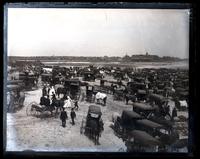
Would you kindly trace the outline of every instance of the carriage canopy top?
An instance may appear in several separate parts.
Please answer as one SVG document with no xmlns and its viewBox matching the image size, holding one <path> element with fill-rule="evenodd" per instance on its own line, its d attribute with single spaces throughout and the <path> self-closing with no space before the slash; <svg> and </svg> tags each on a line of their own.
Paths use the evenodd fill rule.
<svg viewBox="0 0 200 159">
<path fill-rule="evenodd" d="M 102 115 L 101 108 L 98 106 L 94 105 L 90 105 L 88 111 L 88 113 L 99 114 L 97 115 Z"/>
<path fill-rule="evenodd" d="M 153 107 L 148 104 L 144 103 L 142 103 L 134 102 L 133 105 L 133 109 L 136 108 L 143 110 L 155 110 L 156 108 L 157 107 Z"/>
<path fill-rule="evenodd" d="M 142 146 L 146 146 L 149 147 L 154 146 L 161 145 L 161 142 L 149 134 L 144 131 L 137 130 L 133 130 L 130 134 L 131 138 L 132 136 L 136 142 Z"/>
<path fill-rule="evenodd" d="M 166 101 L 167 100 L 164 96 L 157 94 L 150 94 L 149 98 L 157 101 Z"/>
<path fill-rule="evenodd" d="M 140 119 L 142 120 L 137 120 L 136 122 L 141 125 L 146 127 L 153 128 L 163 128 L 163 126 L 155 122 L 145 119 Z"/>
<path fill-rule="evenodd" d="M 126 120 L 133 119 L 141 119 L 144 118 L 137 113 L 133 111 L 124 110 L 122 113 L 122 119 Z"/>
</svg>

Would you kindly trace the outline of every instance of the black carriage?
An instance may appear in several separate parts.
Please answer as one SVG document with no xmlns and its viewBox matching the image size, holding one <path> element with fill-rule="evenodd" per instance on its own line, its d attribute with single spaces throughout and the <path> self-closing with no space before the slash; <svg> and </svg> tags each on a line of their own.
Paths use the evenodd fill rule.
<svg viewBox="0 0 200 159">
<path fill-rule="evenodd" d="M 19 109 L 23 107 L 25 98 L 25 93 L 23 91 L 21 86 L 17 85 L 7 85 L 7 111 L 10 112 L 14 112 Z"/>
<path fill-rule="evenodd" d="M 45 116 L 43 115 L 49 115 L 50 112 L 51 116 L 53 115 L 53 111 L 56 109 L 52 106 L 41 105 L 36 102 L 32 102 L 27 106 L 26 111 L 27 116 L 43 117 Z"/>
<path fill-rule="evenodd" d="M 81 88 L 80 90 L 81 83 L 79 79 L 67 79 L 69 80 L 65 80 L 64 86 L 66 90 L 68 95 L 74 100 L 74 99 L 77 100 L 78 100 L 80 96 Z"/>
<path fill-rule="evenodd" d="M 167 101 L 167 100 L 164 96 L 157 94 L 150 94 L 149 96 L 149 100 L 151 104 L 154 102 L 156 102 L 154 103 L 160 107 L 162 107 Z"/>
<path fill-rule="evenodd" d="M 27 75 L 27 76 L 25 80 L 25 89 L 30 90 L 34 89 L 33 88 L 33 87 L 37 87 L 37 82 L 38 80 L 36 76 L 34 75 Z"/>
<path fill-rule="evenodd" d="M 132 95 L 133 94 L 137 93 L 138 90 L 146 90 L 146 85 L 144 83 L 132 82 L 128 82 L 127 85 L 128 93 L 129 91 Z"/>
<path fill-rule="evenodd" d="M 53 85 L 60 84 L 64 83 L 65 79 L 65 78 L 61 73 L 57 75 L 52 77 L 52 83 Z"/>
<path fill-rule="evenodd" d="M 127 138 L 127 134 L 131 131 L 135 129 L 135 124 L 136 120 L 145 118 L 143 117 L 137 113 L 133 111 L 123 110 L 121 117 L 118 117 L 117 120 L 114 121 L 114 129 L 118 136 L 123 137 L 121 138 L 125 139 Z"/>
<path fill-rule="evenodd" d="M 155 109 L 159 109 L 155 106 L 153 108 L 152 106 L 146 103 L 142 103 L 134 102 L 133 105 L 133 111 L 134 111 L 139 114 L 145 117 L 146 118 L 152 115 L 157 110 Z"/>
<path fill-rule="evenodd" d="M 93 99 L 94 93 L 94 86 L 90 85 L 87 85 L 86 88 L 86 101 L 88 102 L 92 102 L 95 100 Z"/>
<path fill-rule="evenodd" d="M 127 152 L 157 152 L 159 151 L 159 147 L 162 146 L 162 143 L 157 139 L 146 132 L 145 131 L 137 130 L 133 130 L 133 132 L 132 130 L 128 136 L 128 138 L 125 143 L 125 144 L 127 147 Z"/>
<path fill-rule="evenodd" d="M 147 99 L 147 91 L 145 90 L 138 89 L 136 94 L 137 98 L 139 101 L 143 101 Z"/>
<path fill-rule="evenodd" d="M 113 100 L 123 100 L 124 98 L 124 90 L 122 89 L 117 89 L 114 91 Z"/>
<path fill-rule="evenodd" d="M 141 119 L 136 121 L 136 125 L 135 125 L 137 130 L 140 130 L 145 131 L 154 137 L 160 138 L 158 139 L 165 145 L 169 145 L 173 143 L 179 139 L 179 136 L 176 130 L 172 130 L 167 127 L 165 127 L 165 126 L 152 121 L 147 119 Z"/>
<path fill-rule="evenodd" d="M 86 81 L 95 81 L 95 74 L 91 71 L 84 71 L 83 74 L 83 80 Z"/>
<path fill-rule="evenodd" d="M 90 138 L 92 138 L 95 142 L 95 144 L 98 144 L 99 142 L 99 137 L 100 137 L 103 130 L 104 130 L 103 126 L 103 122 L 101 117 L 102 115 L 101 108 L 98 106 L 94 105 L 90 105 L 88 111 L 87 117 L 82 120 L 81 129 L 80 127 L 80 131 L 81 135 L 83 133 L 89 137 Z"/>
<path fill-rule="evenodd" d="M 46 83 L 50 83 L 52 79 L 52 74 L 48 74 L 44 73 L 42 75 L 41 73 L 41 78 L 42 82 Z"/>
</svg>

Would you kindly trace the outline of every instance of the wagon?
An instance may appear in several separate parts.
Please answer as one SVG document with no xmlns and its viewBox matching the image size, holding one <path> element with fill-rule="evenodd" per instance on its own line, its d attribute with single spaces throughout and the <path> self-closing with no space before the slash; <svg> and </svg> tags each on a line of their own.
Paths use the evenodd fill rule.
<svg viewBox="0 0 200 159">
<path fill-rule="evenodd" d="M 93 71 L 84 71 L 83 74 L 83 80 L 86 81 L 95 81 L 95 75 Z"/>
<path fill-rule="evenodd" d="M 160 141 L 149 134 L 147 132 L 139 130 L 133 130 L 129 135 L 127 140 L 126 140 L 125 144 L 127 147 L 127 152 L 158 152 L 158 147 L 162 145 L 162 143 Z"/>
<path fill-rule="evenodd" d="M 136 95 L 138 100 L 146 100 L 147 96 L 147 94 L 146 90 L 144 90 L 138 89 L 137 94 L 138 95 Z"/>
<path fill-rule="evenodd" d="M 50 83 L 52 78 L 52 74 L 48 74 L 44 73 L 42 75 L 41 73 L 41 78 L 42 82 L 46 83 Z"/>
<path fill-rule="evenodd" d="M 49 107 L 42 105 L 41 105 L 35 102 L 32 102 L 27 106 L 26 111 L 27 116 L 34 116 L 39 117 L 40 115 L 40 117 L 46 113 L 44 112 L 50 112 L 52 116 L 53 114 L 53 110 L 55 110 L 55 108 L 51 106 L 47 106 Z"/>
<path fill-rule="evenodd" d="M 94 86 L 88 85 L 86 87 L 86 101 L 91 102 L 93 102 L 94 88 Z"/>
<path fill-rule="evenodd" d="M 114 129 L 117 134 L 118 135 L 124 139 L 128 138 L 127 137 L 127 134 L 131 131 L 135 129 L 135 121 L 139 119 L 143 119 L 143 117 L 137 113 L 133 111 L 123 110 L 122 115 L 121 113 L 121 117 L 120 117 L 115 121 L 114 122 Z"/>
<path fill-rule="evenodd" d="M 146 85 L 144 83 L 132 82 L 128 82 L 127 84 L 127 88 L 130 93 L 133 94 L 137 93 L 138 89 L 145 90 L 146 89 Z"/>
<path fill-rule="evenodd" d="M 152 106 L 146 103 L 142 103 L 134 102 L 133 105 L 133 111 L 134 111 L 143 116 L 146 118 L 151 114 L 154 113 L 155 110 L 158 109 L 156 106 L 152 107 Z"/>
<path fill-rule="evenodd" d="M 160 108 L 165 102 L 166 104 L 167 99 L 163 96 L 158 94 L 150 94 L 149 97 L 150 103 L 155 102 L 155 104 L 159 106 Z"/>
<path fill-rule="evenodd" d="M 173 143 L 179 139 L 179 137 L 177 131 L 175 130 L 172 131 L 165 126 L 152 121 L 147 119 L 141 119 L 136 121 L 136 129 L 140 130 L 145 131 L 154 137 L 158 136 L 156 137 L 165 145 L 169 145 Z"/>
<path fill-rule="evenodd" d="M 118 89 L 114 91 L 113 100 L 123 100 L 124 98 L 124 93 L 122 89 Z"/>
<path fill-rule="evenodd" d="M 89 138 L 94 140 L 95 144 L 98 144 L 99 142 L 99 137 L 100 137 L 103 130 L 104 130 L 103 126 L 103 122 L 101 117 L 102 115 L 101 108 L 98 106 L 94 105 L 90 105 L 88 111 L 87 117 L 83 119 L 81 124 L 80 133 L 83 134 L 83 133 L 89 137 Z"/>
<path fill-rule="evenodd" d="M 81 83 L 79 79 L 67 79 L 69 80 L 65 80 L 64 86 L 67 91 L 68 91 L 67 93 L 72 99 L 76 99 L 77 101 L 80 97 L 81 89 L 80 90 Z"/>
<path fill-rule="evenodd" d="M 19 85 L 7 85 L 7 111 L 10 112 L 14 112 L 18 109 L 22 107 L 23 107 L 25 98 L 25 94 L 22 89 Z"/>
</svg>

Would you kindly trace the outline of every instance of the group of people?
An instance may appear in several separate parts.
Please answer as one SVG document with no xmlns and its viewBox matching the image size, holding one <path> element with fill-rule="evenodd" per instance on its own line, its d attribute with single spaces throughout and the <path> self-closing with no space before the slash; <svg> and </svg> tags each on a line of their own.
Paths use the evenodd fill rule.
<svg viewBox="0 0 200 159">
<path fill-rule="evenodd" d="M 65 127 L 66 125 L 66 121 L 68 118 L 67 112 L 66 110 L 67 108 L 71 108 L 70 117 L 71 115 L 72 125 L 75 125 L 75 121 L 73 120 L 77 117 L 76 116 L 75 110 L 78 110 L 79 108 L 78 104 L 78 100 L 73 100 L 68 96 L 64 95 L 62 98 L 58 97 L 57 99 L 56 94 L 54 87 L 52 85 L 51 88 L 48 84 L 47 86 L 45 85 L 42 90 L 42 97 L 40 99 L 40 105 L 43 105 L 51 111 L 55 109 L 56 107 L 56 112 L 57 114 L 59 108 L 61 110 L 60 117 L 60 118 L 62 122 L 62 126 Z M 72 107 L 72 102 L 74 103 L 74 107 Z"/>
<path fill-rule="evenodd" d="M 68 118 L 67 111 L 65 111 L 65 108 L 63 108 L 60 115 L 60 118 L 62 122 L 62 126 L 65 127 L 66 127 L 66 121 Z M 74 110 L 74 108 L 71 108 L 70 116 L 72 121 L 72 125 L 75 125 L 75 120 L 74 119 L 76 118 L 76 114 Z"/>
</svg>

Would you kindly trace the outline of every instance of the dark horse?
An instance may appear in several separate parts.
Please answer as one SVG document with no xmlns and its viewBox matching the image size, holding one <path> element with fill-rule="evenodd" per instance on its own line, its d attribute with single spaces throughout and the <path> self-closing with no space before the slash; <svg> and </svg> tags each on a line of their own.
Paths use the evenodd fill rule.
<svg viewBox="0 0 200 159">
<path fill-rule="evenodd" d="M 136 102 L 136 95 L 125 94 L 124 96 L 126 101 L 126 105 L 128 105 L 128 101 L 131 100 L 132 102 Z"/>
<path fill-rule="evenodd" d="M 51 106 L 55 108 L 56 110 L 56 115 L 58 112 L 59 109 L 61 111 L 64 105 L 64 100 L 63 99 L 59 99 L 58 101 L 58 99 L 54 99 L 52 102 Z"/>
<path fill-rule="evenodd" d="M 88 121 L 86 127 L 86 129 L 85 133 L 89 136 L 89 138 L 94 140 L 95 145 L 99 144 L 99 138 L 103 129 L 102 130 L 102 126 L 98 124 L 99 123 L 95 120 L 91 120 L 93 119 L 89 120 Z"/>
</svg>

